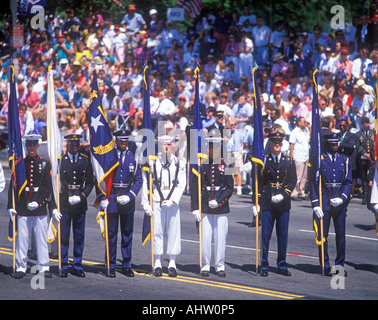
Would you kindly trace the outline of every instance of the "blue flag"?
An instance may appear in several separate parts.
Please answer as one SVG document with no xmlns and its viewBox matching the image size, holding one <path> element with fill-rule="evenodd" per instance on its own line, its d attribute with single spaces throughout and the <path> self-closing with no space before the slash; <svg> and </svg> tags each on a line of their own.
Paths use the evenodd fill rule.
<svg viewBox="0 0 378 320">
<path fill-rule="evenodd" d="M 253 118 L 254 130 L 254 134 L 252 150 L 252 161 L 256 164 L 260 164 L 264 168 L 264 142 L 263 131 L 262 112 L 260 96 L 257 81 L 256 70 L 257 72 L 257 67 L 254 67 L 252 73 L 253 86 L 255 103 L 254 104 L 254 113 Z"/>
<path fill-rule="evenodd" d="M 96 177 L 98 189 L 108 198 L 111 190 L 114 170 L 119 165 L 118 158 L 113 139 L 98 93 L 98 88 L 96 70 L 93 73 L 92 92 L 90 98 L 90 102 L 88 116 L 90 132 L 91 137 L 90 141 L 91 161 L 95 177 Z"/>
<path fill-rule="evenodd" d="M 155 141 L 154 133 L 153 133 L 151 121 L 150 100 L 150 90 L 149 83 L 148 66 L 145 64 L 144 71 L 143 87 L 144 91 L 144 107 L 142 123 L 142 127 L 143 137 L 142 144 L 144 148 L 143 153 L 143 158 L 142 163 L 143 173 L 147 175 L 146 179 L 147 183 L 147 187 L 148 199 L 150 203 L 152 195 L 149 194 L 150 187 L 150 183 L 149 174 L 150 173 L 149 158 L 154 155 Z M 145 214 L 144 216 L 142 230 L 142 246 L 150 239 L 151 235 L 151 217 Z"/>
<path fill-rule="evenodd" d="M 320 114 L 318 100 L 318 70 L 316 69 L 313 74 L 313 98 L 312 113 L 311 136 L 310 151 L 309 158 L 310 174 L 310 178 L 315 184 L 318 187 L 320 175 L 321 153 L 321 135 Z"/>
<path fill-rule="evenodd" d="M 11 66 L 10 83 L 10 89 L 8 113 L 8 126 L 9 148 L 9 163 L 12 173 L 12 186 L 13 190 L 12 194 L 13 202 L 15 207 L 13 209 L 17 210 L 17 203 L 19 198 L 27 183 L 26 174 L 23 156 L 23 151 L 21 138 L 20 119 L 17 105 L 17 101 L 15 77 L 15 73 L 13 65 Z M 10 220 L 10 225 L 8 238 L 11 242 L 13 238 L 12 222 Z"/>
<path fill-rule="evenodd" d="M 195 76 L 194 74 L 196 80 L 195 85 L 195 98 L 193 108 L 194 115 L 193 122 L 193 128 L 191 134 L 191 140 L 192 141 L 190 148 L 190 157 L 192 168 L 192 172 L 197 176 L 199 171 L 198 164 L 198 158 L 206 159 L 207 157 L 204 152 L 206 151 L 205 139 L 205 135 L 203 129 L 201 116 L 200 109 L 199 86 L 199 77 L 200 79 L 199 71 L 198 67 L 194 70 Z"/>
</svg>

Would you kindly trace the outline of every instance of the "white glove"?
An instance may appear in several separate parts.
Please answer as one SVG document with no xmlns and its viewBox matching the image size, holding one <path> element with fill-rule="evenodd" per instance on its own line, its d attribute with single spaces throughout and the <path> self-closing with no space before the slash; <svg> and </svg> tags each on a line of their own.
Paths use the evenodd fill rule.
<svg viewBox="0 0 378 320">
<path fill-rule="evenodd" d="M 102 209 L 106 210 L 109 204 L 109 201 L 107 199 L 103 199 L 105 200 L 100 201 L 100 205 L 101 209 Z"/>
<path fill-rule="evenodd" d="M 153 211 L 150 205 L 148 204 L 147 204 L 143 206 L 144 211 L 147 216 L 151 216 L 153 215 Z"/>
<path fill-rule="evenodd" d="M 161 205 L 161 207 L 167 209 L 171 207 L 174 203 L 172 200 L 164 200 Z"/>
<path fill-rule="evenodd" d="M 271 202 L 276 203 L 278 203 L 284 200 L 284 198 L 282 194 L 278 194 L 271 197 Z"/>
<path fill-rule="evenodd" d="M 194 216 L 196 221 L 199 221 L 197 222 L 201 221 L 201 216 L 199 212 L 199 210 L 195 210 L 191 212 Z"/>
<path fill-rule="evenodd" d="M 70 204 L 70 205 L 74 205 L 79 203 L 81 200 L 80 196 L 76 195 L 74 196 L 70 196 L 68 200 Z"/>
<path fill-rule="evenodd" d="M 259 205 L 257 211 L 256 209 L 256 205 L 253 205 L 252 208 L 253 215 L 256 217 L 258 213 L 259 210 L 260 212 L 260 207 Z"/>
<path fill-rule="evenodd" d="M 131 201 L 129 200 L 131 200 L 129 196 L 125 195 L 121 195 L 123 196 L 118 196 L 117 198 L 117 202 L 121 205 L 125 205 Z"/>
<path fill-rule="evenodd" d="M 378 204 L 374 205 L 374 208 L 375 212 L 378 212 Z"/>
<path fill-rule="evenodd" d="M 60 221 L 62 217 L 62 214 L 58 212 L 57 208 L 56 210 L 55 208 L 52 212 L 53 217 L 58 221 Z"/>
<path fill-rule="evenodd" d="M 318 218 L 321 219 L 323 218 L 324 214 L 322 210 L 319 206 L 316 207 L 315 208 L 314 206 L 313 211 Z"/>
<path fill-rule="evenodd" d="M 336 207 L 342 204 L 343 202 L 343 200 L 341 198 L 337 197 L 338 198 L 334 198 L 330 199 L 330 202 L 331 206 Z"/>
<path fill-rule="evenodd" d="M 219 207 L 219 205 L 217 201 L 213 199 L 214 200 L 209 201 L 209 202 L 208 204 L 211 209 L 214 209 Z"/>
<path fill-rule="evenodd" d="M 38 208 L 39 206 L 37 202 L 35 201 L 28 203 L 27 208 L 28 206 L 28 210 L 32 211 Z"/>
<path fill-rule="evenodd" d="M 13 215 L 17 215 L 17 211 L 13 209 L 8 209 L 8 212 L 10 216 L 11 221 L 13 222 Z"/>
</svg>

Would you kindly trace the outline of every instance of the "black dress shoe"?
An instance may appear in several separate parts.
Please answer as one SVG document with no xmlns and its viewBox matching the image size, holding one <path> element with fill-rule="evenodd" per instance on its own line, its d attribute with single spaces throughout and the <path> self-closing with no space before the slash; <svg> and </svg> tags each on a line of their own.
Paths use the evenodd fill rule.
<svg viewBox="0 0 378 320">
<path fill-rule="evenodd" d="M 60 277 L 65 278 L 68 276 L 68 270 L 67 269 L 63 269 L 61 270 L 60 271 Z"/>
<path fill-rule="evenodd" d="M 52 278 L 52 274 L 50 272 L 46 270 L 46 271 L 41 272 L 41 276 L 42 275 L 46 278 Z"/>
<path fill-rule="evenodd" d="M 134 273 L 132 269 L 130 268 L 125 268 L 124 267 L 123 272 L 126 277 L 134 277 L 135 274 Z"/>
<path fill-rule="evenodd" d="M 153 272 L 153 276 L 157 277 L 161 277 L 162 275 L 162 268 L 158 267 L 156 268 L 155 268 Z"/>
<path fill-rule="evenodd" d="M 85 274 L 83 270 L 75 270 L 74 273 L 75 276 L 80 277 L 85 277 Z"/>
<path fill-rule="evenodd" d="M 225 271 L 221 270 L 217 272 L 217 275 L 220 277 L 226 277 Z"/>
<path fill-rule="evenodd" d="M 328 277 L 332 277 L 332 275 L 331 268 L 325 268 L 324 271 L 323 275 Z M 322 274 L 322 271 L 321 272 Z"/>
<path fill-rule="evenodd" d="M 176 268 L 172 267 L 168 268 L 168 273 L 169 277 L 177 277 L 177 273 Z"/>
<path fill-rule="evenodd" d="M 203 270 L 205 271 L 201 271 L 200 274 L 202 277 L 209 277 L 209 271 Z"/>
<path fill-rule="evenodd" d="M 14 275 L 13 277 L 16 279 L 21 279 L 26 276 L 26 273 L 21 271 L 17 271 Z"/>
<path fill-rule="evenodd" d="M 110 269 L 109 271 L 109 275 L 107 275 L 111 278 L 115 278 L 116 277 L 116 273 L 115 269 Z"/>
<path fill-rule="evenodd" d="M 264 269 L 263 268 L 260 272 L 260 276 L 265 277 L 269 276 L 268 275 L 268 270 Z"/>
<path fill-rule="evenodd" d="M 287 268 L 283 269 L 281 269 L 279 270 L 279 274 L 283 275 L 284 276 L 291 276 L 291 274 Z"/>
</svg>

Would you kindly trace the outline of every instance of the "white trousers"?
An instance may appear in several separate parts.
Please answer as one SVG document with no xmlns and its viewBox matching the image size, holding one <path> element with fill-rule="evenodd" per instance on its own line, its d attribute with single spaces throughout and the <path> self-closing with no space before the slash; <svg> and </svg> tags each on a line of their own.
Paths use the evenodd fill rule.
<svg viewBox="0 0 378 320">
<path fill-rule="evenodd" d="M 29 246 L 29 242 L 30 232 L 32 228 L 34 235 L 36 244 L 38 267 L 39 272 L 48 271 L 49 269 L 49 252 L 47 240 L 47 228 L 48 230 L 47 216 L 30 217 L 22 216 L 17 215 L 17 220 L 16 263 L 16 271 L 26 272 L 27 268 L 27 254 Z M 33 227 L 31 225 L 33 223 Z"/>
<path fill-rule="evenodd" d="M 373 182 L 371 190 L 371 200 L 370 200 L 372 204 L 377 204 L 378 202 L 378 173 L 377 168 L 375 165 L 375 170 L 374 175 Z"/>
<path fill-rule="evenodd" d="M 180 215 L 179 204 L 173 204 L 169 209 L 161 208 L 159 203 L 154 202 L 154 207 L 153 224 L 154 228 L 153 232 L 154 242 L 154 255 L 161 256 L 164 252 L 164 234 L 165 228 L 167 235 L 167 246 L 166 253 L 169 255 L 176 255 L 180 254 L 181 250 L 181 234 Z"/>
<path fill-rule="evenodd" d="M 216 272 L 220 271 L 224 271 L 225 267 L 224 264 L 225 258 L 225 254 L 226 242 L 228 231 L 228 214 L 202 214 L 201 224 L 202 226 L 202 262 L 201 271 L 210 271 L 212 237 L 214 240 L 214 266 Z"/>
</svg>

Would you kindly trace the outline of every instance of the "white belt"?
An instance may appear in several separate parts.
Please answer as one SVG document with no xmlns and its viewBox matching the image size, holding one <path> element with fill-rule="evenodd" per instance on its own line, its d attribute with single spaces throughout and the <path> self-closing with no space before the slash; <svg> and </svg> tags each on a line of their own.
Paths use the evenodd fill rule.
<svg viewBox="0 0 378 320">
<path fill-rule="evenodd" d="M 25 191 L 30 192 L 28 191 L 34 192 L 38 192 L 39 188 L 40 187 L 32 187 L 28 188 L 30 187 L 25 187 Z"/>
<path fill-rule="evenodd" d="M 220 186 L 208 186 L 205 188 L 209 191 L 218 191 L 220 188 Z"/>
</svg>

